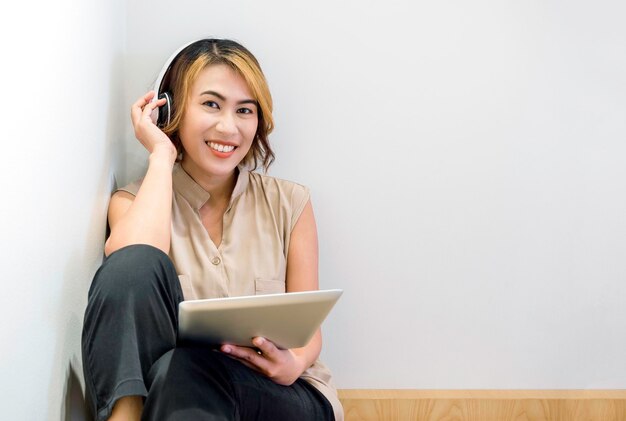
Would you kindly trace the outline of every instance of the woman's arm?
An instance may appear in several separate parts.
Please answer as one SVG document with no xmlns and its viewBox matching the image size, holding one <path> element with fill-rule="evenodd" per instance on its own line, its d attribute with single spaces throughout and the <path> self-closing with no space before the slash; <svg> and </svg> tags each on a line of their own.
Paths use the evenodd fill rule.
<svg viewBox="0 0 626 421">
<path fill-rule="evenodd" d="M 306 205 L 293 230 L 291 235 L 287 261 L 287 292 L 293 292 L 319 290 L 318 259 L 318 244 L 317 229 L 312 205 L 310 200 Z M 302 361 L 303 367 L 298 376 L 315 362 L 321 352 L 322 342 L 321 329 L 318 329 L 312 339 L 304 348 L 291 349 Z"/>
<path fill-rule="evenodd" d="M 252 343 L 261 350 L 261 355 L 251 348 L 228 345 L 221 346 L 222 351 L 238 359 L 243 363 L 269 377 L 278 384 L 289 385 L 296 381 L 305 370 L 313 364 L 320 354 L 322 343 L 321 329 L 315 335 L 305 347 L 287 350 L 280 350 L 270 341 L 263 338 L 255 338 Z M 318 290 L 318 246 L 316 225 L 312 206 L 309 200 L 291 233 L 287 259 L 287 292 Z"/>
<path fill-rule="evenodd" d="M 136 197 L 122 191 L 117 192 L 113 195 L 109 205 L 108 216 L 111 233 L 105 244 L 105 252 L 107 256 L 117 250 L 128 245 L 137 244 L 147 244 L 158 248 L 168 254 L 170 245 L 172 186 L 172 169 L 176 156 L 176 149 L 167 136 L 152 122 L 151 115 L 153 110 L 164 103 L 164 101 L 150 102 L 155 92 L 149 92 L 135 102 L 131 108 L 131 117 L 137 138 L 150 153 L 148 170 Z"/>
</svg>

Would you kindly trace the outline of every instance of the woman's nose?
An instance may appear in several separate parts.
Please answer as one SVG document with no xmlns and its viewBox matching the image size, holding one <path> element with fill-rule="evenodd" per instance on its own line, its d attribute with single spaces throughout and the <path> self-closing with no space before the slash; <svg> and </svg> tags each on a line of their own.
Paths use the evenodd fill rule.
<svg viewBox="0 0 626 421">
<path fill-rule="evenodd" d="M 236 122 L 234 117 L 231 112 L 226 112 L 221 114 L 221 115 L 216 126 L 216 128 L 219 132 L 227 134 L 233 134 L 237 132 Z"/>
</svg>

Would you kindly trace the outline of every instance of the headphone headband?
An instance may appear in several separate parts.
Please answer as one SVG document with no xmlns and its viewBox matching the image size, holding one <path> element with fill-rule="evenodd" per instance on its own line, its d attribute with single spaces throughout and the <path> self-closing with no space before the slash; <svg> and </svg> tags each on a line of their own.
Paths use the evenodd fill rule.
<svg viewBox="0 0 626 421">
<path fill-rule="evenodd" d="M 156 93 L 151 102 L 155 102 L 162 98 L 166 98 L 166 104 L 159 108 L 154 110 L 151 115 L 151 118 L 154 123 L 160 126 L 164 126 L 169 124 L 171 118 L 172 102 L 171 94 L 167 92 L 160 92 L 161 85 L 164 78 L 172 63 L 185 48 L 194 43 L 203 39 L 201 38 L 186 43 L 177 49 L 166 61 L 158 75 L 153 87 L 153 89 Z"/>
<path fill-rule="evenodd" d="M 164 77 L 172 63 L 175 59 L 185 48 L 194 43 L 203 39 L 197 39 L 186 43 L 177 49 L 167 60 L 161 70 L 156 80 L 153 88 L 157 94 L 154 98 L 160 94 L 160 86 Z"/>
</svg>

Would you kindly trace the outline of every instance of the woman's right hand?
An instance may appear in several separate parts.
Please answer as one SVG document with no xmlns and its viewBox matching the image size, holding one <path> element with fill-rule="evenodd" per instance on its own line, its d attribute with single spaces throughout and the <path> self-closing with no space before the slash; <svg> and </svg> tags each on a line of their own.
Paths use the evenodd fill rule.
<svg viewBox="0 0 626 421">
<path fill-rule="evenodd" d="M 131 118 L 136 138 L 140 141 L 150 154 L 157 153 L 164 153 L 170 158 L 172 163 L 175 161 L 177 154 L 176 148 L 168 137 L 153 121 L 151 117 L 152 112 L 166 103 L 164 98 L 153 102 L 152 100 L 156 94 L 155 91 L 149 91 L 135 102 L 131 108 Z"/>
<path fill-rule="evenodd" d="M 147 244 L 158 248 L 167 254 L 171 243 L 172 174 L 172 168 L 177 156 L 176 148 L 166 134 L 154 124 L 151 118 L 151 113 L 164 103 L 164 100 L 152 102 L 155 92 L 150 91 L 136 101 L 131 108 L 131 117 L 136 137 L 150 153 L 148 169 L 136 195 L 123 191 L 118 191 L 114 193 L 109 204 L 108 217 L 111 233 L 105 244 L 105 252 L 107 256 L 123 247 L 134 244 Z"/>
</svg>

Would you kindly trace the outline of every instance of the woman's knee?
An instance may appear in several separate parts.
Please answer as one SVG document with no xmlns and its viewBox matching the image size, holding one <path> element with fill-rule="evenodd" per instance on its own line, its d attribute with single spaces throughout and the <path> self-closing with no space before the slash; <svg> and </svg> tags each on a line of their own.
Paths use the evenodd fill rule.
<svg viewBox="0 0 626 421">
<path fill-rule="evenodd" d="M 167 255 L 162 251 L 152 246 L 141 244 L 124 247 L 116 251 L 107 257 L 95 275 L 90 290 L 90 298 L 95 297 L 114 299 L 118 298 L 126 300 L 133 296 L 144 297 L 153 291 L 158 292 L 165 288 L 172 290 L 176 293 L 180 288 L 175 268 Z"/>
</svg>

